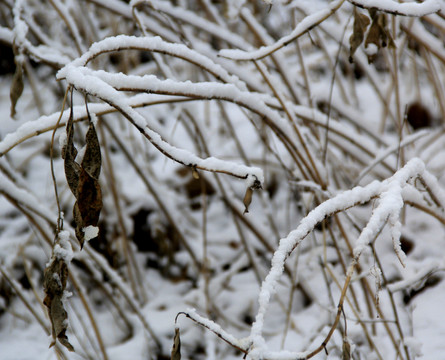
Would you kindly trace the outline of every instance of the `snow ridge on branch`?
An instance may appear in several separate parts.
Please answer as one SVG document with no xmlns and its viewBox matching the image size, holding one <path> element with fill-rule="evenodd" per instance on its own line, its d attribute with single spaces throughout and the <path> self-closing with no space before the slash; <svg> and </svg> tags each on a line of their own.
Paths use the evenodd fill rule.
<svg viewBox="0 0 445 360">
<path fill-rule="evenodd" d="M 58 79 L 64 79 L 78 90 L 96 97 L 102 100 L 118 110 L 160 151 L 166 156 L 179 163 L 191 167 L 194 171 L 197 169 L 228 174 L 239 178 L 246 179 L 248 188 L 260 188 L 264 180 L 263 172 L 260 168 L 247 166 L 211 157 L 203 159 L 189 151 L 171 145 L 152 129 L 146 119 L 128 104 L 127 97 L 120 91 L 132 91 L 152 93 L 163 93 L 169 95 L 182 95 L 194 98 L 198 97 L 204 99 L 232 97 L 234 92 L 253 107 L 257 106 L 258 101 L 241 95 L 250 93 L 240 91 L 237 86 L 230 84 L 201 83 L 195 84 L 189 81 L 185 82 L 180 82 L 168 79 L 161 81 L 152 75 L 138 76 L 121 74 L 113 74 L 103 71 L 94 71 L 83 66 L 93 57 L 100 53 L 116 49 L 129 44 L 137 47 L 145 44 L 145 48 L 173 52 L 179 56 L 192 56 L 197 62 L 203 60 L 201 56 L 179 44 L 167 44 L 159 38 L 152 39 L 144 38 L 140 41 L 132 38 L 122 36 L 108 39 L 98 44 L 93 45 L 91 50 L 60 70 L 57 75 Z M 223 80 L 236 82 L 236 78 L 229 75 L 222 68 L 208 60 L 204 62 L 212 72 L 219 75 Z"/>
</svg>

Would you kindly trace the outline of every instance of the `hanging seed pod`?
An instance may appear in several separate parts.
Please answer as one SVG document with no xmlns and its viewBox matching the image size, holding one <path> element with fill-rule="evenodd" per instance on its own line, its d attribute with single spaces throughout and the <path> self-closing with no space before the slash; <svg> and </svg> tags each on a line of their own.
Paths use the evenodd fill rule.
<svg viewBox="0 0 445 360">
<path fill-rule="evenodd" d="M 10 97 L 11 103 L 10 114 L 11 118 L 14 118 L 16 113 L 16 106 L 17 102 L 21 96 L 24 88 L 23 77 L 22 61 L 19 61 L 19 56 L 17 48 L 14 45 L 13 47 L 15 58 L 14 58 L 16 69 L 11 83 L 10 92 Z"/>
<path fill-rule="evenodd" d="M 248 187 L 246 190 L 246 192 L 243 201 L 245 208 L 244 212 L 242 213 L 244 214 L 249 212 L 248 209 L 248 208 L 251 203 L 252 199 L 253 191 L 252 187 Z"/>
<path fill-rule="evenodd" d="M 198 172 L 196 168 L 196 166 L 192 166 L 192 175 L 194 179 L 198 180 L 200 177 Z"/>
</svg>

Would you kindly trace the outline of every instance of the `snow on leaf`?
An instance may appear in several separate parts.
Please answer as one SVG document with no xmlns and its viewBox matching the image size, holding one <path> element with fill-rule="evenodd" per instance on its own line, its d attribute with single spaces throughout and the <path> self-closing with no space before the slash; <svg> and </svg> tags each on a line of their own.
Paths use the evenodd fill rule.
<svg viewBox="0 0 445 360">
<path fill-rule="evenodd" d="M 84 234 L 84 241 L 86 242 L 97 237 L 99 233 L 99 227 L 90 225 L 85 228 L 82 229 L 82 230 Z"/>
</svg>

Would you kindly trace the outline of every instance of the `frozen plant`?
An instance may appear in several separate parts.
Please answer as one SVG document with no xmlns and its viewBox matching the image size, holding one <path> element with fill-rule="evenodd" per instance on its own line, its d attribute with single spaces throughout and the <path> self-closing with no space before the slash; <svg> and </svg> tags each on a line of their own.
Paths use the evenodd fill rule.
<svg viewBox="0 0 445 360">
<path fill-rule="evenodd" d="M 443 1 L 343 0 L 248 1 L 92 0 L 0 0 L 1 81 L 0 109 L 4 114 L 0 132 L 0 358 L 15 359 L 18 345 L 25 353 L 19 356 L 41 359 L 271 359 L 413 359 L 423 354 L 429 358 L 440 358 L 443 330 L 442 311 L 444 255 L 444 132 L 445 104 L 443 35 L 445 27 Z"/>
</svg>

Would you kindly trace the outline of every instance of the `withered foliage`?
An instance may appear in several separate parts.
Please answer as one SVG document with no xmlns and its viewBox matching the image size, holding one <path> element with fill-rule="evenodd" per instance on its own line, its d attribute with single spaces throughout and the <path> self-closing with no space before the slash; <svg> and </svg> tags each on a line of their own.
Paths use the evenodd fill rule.
<svg viewBox="0 0 445 360">
<path fill-rule="evenodd" d="M 353 56 L 358 47 L 362 44 L 365 34 L 367 28 L 370 22 L 369 18 L 364 14 L 358 12 L 356 8 L 354 8 L 354 17 L 353 32 L 349 39 L 350 45 L 350 51 L 349 62 L 352 63 L 353 61 Z"/>
<path fill-rule="evenodd" d="M 70 343 L 66 334 L 68 323 L 67 313 L 64 307 L 63 298 L 67 283 L 68 273 L 68 266 L 65 259 L 53 252 L 51 261 L 44 271 L 44 279 L 43 283 L 44 287 L 45 297 L 43 301 L 48 310 L 48 314 L 51 321 L 53 341 L 50 346 L 51 348 L 58 341 L 70 351 L 74 351 L 73 347 Z M 59 237 L 54 246 L 59 246 L 60 238 Z"/>
<path fill-rule="evenodd" d="M 365 41 L 365 48 L 368 48 L 369 44 L 374 44 L 378 50 L 387 46 L 392 48 L 396 46 L 387 27 L 387 16 L 385 13 L 379 12 L 375 9 L 370 9 L 369 11 L 372 21 L 367 37 Z M 368 55 L 368 62 L 371 63 L 375 60 L 376 53 Z"/>
<path fill-rule="evenodd" d="M 354 8 L 354 19 L 353 32 L 349 39 L 350 45 L 350 51 L 349 62 L 353 63 L 353 56 L 355 52 L 365 39 L 364 46 L 368 50 L 367 54 L 369 64 L 373 63 L 379 50 L 388 46 L 392 48 L 396 46 L 387 27 L 387 16 L 385 13 L 377 11 L 378 10 L 372 7 L 369 11 L 370 18 L 366 15 L 357 11 L 357 8 Z M 375 46 L 375 51 L 369 46 L 371 45 Z M 368 32 L 367 30 L 368 26 L 371 22 Z"/>
<path fill-rule="evenodd" d="M 74 218 L 76 226 L 76 236 L 82 249 L 85 238 L 83 229 L 89 226 L 97 226 L 102 205 L 102 199 L 99 181 L 101 166 L 101 157 L 100 146 L 94 125 L 88 113 L 89 126 L 86 136 L 86 144 L 85 153 L 80 164 L 75 161 L 78 152 L 74 144 L 73 107 L 66 126 L 67 139 L 62 151 L 65 173 L 68 185 L 76 199 L 73 209 Z M 45 293 L 44 304 L 48 309 L 48 313 L 51 321 L 53 341 L 51 347 L 58 341 L 70 351 L 75 350 L 68 340 L 66 333 L 68 322 L 68 317 L 63 303 L 68 275 L 67 257 L 62 254 L 67 251 L 66 247 L 70 246 L 67 238 L 60 236 L 62 229 L 58 229 L 58 234 L 53 247 L 53 254 L 50 262 L 44 272 L 44 289 Z"/>
<path fill-rule="evenodd" d="M 74 129 L 72 109 L 66 126 L 67 138 L 66 143 L 63 147 L 62 152 L 62 156 L 64 160 L 65 173 L 68 184 L 72 192 L 76 199 L 73 209 L 73 214 L 76 227 L 76 236 L 82 248 L 84 244 L 84 234 L 83 229 L 89 226 L 97 226 L 102 206 L 102 197 L 99 179 L 101 168 L 101 157 L 100 146 L 95 128 L 89 114 L 89 128 L 85 137 L 86 143 L 85 153 L 80 164 L 75 161 L 77 154 L 77 150 L 74 144 Z"/>
</svg>

